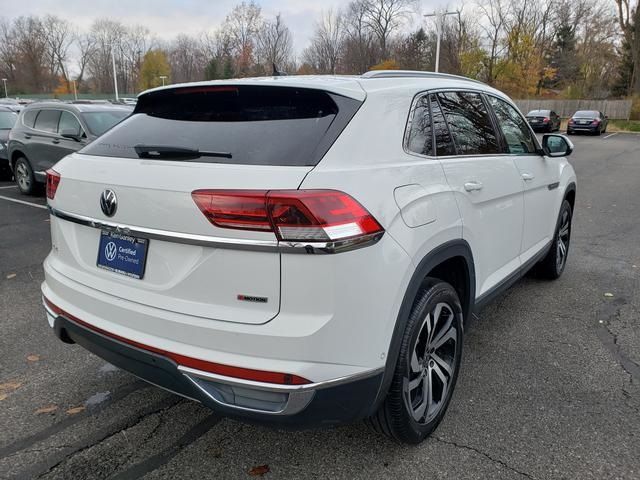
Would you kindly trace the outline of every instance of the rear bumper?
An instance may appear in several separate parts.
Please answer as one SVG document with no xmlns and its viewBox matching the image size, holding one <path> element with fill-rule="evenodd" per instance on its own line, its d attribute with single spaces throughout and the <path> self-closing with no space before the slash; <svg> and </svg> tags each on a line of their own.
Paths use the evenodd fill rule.
<svg viewBox="0 0 640 480">
<path fill-rule="evenodd" d="M 370 415 L 382 381 L 382 372 L 378 370 L 315 384 L 301 385 L 275 385 L 230 378 L 182 367 L 172 360 L 162 355 L 124 343 L 55 313 L 47 308 L 47 315 L 57 337 L 66 343 L 76 343 L 112 364 L 148 382 L 177 394 L 199 402 L 222 415 L 259 423 L 264 423 L 293 428 L 304 428 L 335 425 L 355 421 Z"/>
</svg>

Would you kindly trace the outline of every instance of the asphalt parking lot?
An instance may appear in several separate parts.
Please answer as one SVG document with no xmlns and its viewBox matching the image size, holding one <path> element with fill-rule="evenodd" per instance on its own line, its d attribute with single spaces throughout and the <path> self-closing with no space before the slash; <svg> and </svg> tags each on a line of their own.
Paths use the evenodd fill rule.
<svg viewBox="0 0 640 480">
<path fill-rule="evenodd" d="M 412 478 L 453 479 L 640 478 L 640 168 L 640 135 L 617 134 L 598 137 L 572 137 L 577 147 L 572 159 L 579 181 L 571 251 L 564 276 L 552 284 L 527 277 L 479 314 L 467 333 L 463 365 L 454 398 L 445 419 L 433 437 L 418 447 L 403 447 L 376 435 L 360 423 L 335 429 L 300 432 L 277 431 L 217 417 L 203 407 L 146 384 L 79 348 L 58 342 L 48 327 L 40 301 L 41 265 L 49 249 L 49 224 L 44 198 L 21 197 L 9 182 L 0 183 L 0 436 L 0 478 L 244 478 L 263 473 L 265 478 Z"/>
</svg>

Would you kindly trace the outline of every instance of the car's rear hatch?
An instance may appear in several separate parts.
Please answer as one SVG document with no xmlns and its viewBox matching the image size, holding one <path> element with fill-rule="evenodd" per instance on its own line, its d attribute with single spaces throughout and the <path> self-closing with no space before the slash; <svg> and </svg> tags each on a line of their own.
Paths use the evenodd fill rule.
<svg viewBox="0 0 640 480">
<path fill-rule="evenodd" d="M 268 321 L 278 314 L 280 299 L 280 254 L 277 249 L 261 248 L 254 245 L 277 245 L 275 233 L 221 228 L 209 222 L 192 198 L 192 191 L 203 189 L 260 190 L 297 189 L 306 175 L 320 160 L 356 112 L 364 97 L 352 98 L 327 89 L 309 88 L 287 84 L 246 82 L 191 85 L 153 91 L 142 95 L 132 116 L 78 153 L 65 158 L 53 168 L 62 176 L 50 205 L 58 215 L 52 217 L 53 250 L 49 264 L 60 273 L 84 285 L 123 299 L 205 319 L 257 324 Z M 143 269 L 119 273 L 97 266 L 106 264 L 108 237 L 115 227 L 146 244 L 146 261 Z M 108 217 L 110 205 L 102 206 L 101 198 L 108 189 L 116 196 L 116 212 Z M 128 245 L 119 243 L 115 242 L 117 253 Z"/>
</svg>

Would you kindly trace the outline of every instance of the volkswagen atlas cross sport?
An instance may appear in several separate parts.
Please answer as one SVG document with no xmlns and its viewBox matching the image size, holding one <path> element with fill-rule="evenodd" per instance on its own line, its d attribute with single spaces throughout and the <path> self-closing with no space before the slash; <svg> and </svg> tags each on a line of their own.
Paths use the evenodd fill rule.
<svg viewBox="0 0 640 480">
<path fill-rule="evenodd" d="M 52 249 L 44 264 L 43 300 L 50 325 L 62 342 L 77 343 L 115 365 L 161 387 L 197 401 L 226 416 L 299 428 L 365 419 L 377 430 L 403 443 L 419 443 L 439 424 L 451 399 L 461 363 L 464 329 L 473 311 L 534 267 L 540 275 L 554 279 L 564 271 L 569 247 L 576 183 L 574 171 L 565 158 L 573 146 L 563 135 L 545 135 L 541 146 L 521 113 L 504 94 L 479 82 L 443 74 L 381 71 L 353 77 L 281 77 L 193 83 L 150 90 L 140 95 L 133 115 L 78 152 L 65 157 L 47 173 L 47 196 L 51 215 Z"/>
</svg>

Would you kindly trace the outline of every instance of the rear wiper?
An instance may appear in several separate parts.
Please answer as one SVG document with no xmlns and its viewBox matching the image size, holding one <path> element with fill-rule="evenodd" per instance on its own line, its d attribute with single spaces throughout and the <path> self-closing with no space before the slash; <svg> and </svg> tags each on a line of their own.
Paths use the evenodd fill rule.
<svg viewBox="0 0 640 480">
<path fill-rule="evenodd" d="M 134 148 L 139 158 L 146 159 L 173 160 L 186 160 L 197 159 L 203 157 L 232 158 L 232 154 L 228 152 L 201 151 L 197 149 L 192 149 L 183 147 L 144 145 L 137 145 Z"/>
</svg>

